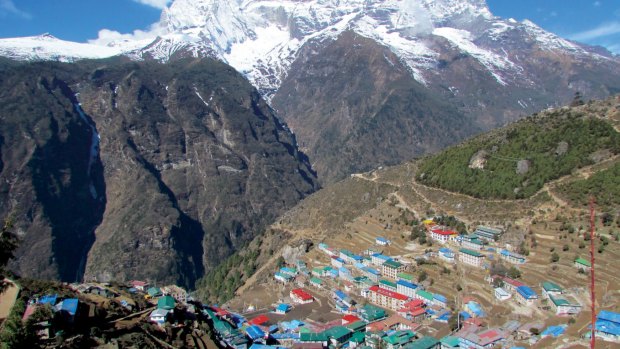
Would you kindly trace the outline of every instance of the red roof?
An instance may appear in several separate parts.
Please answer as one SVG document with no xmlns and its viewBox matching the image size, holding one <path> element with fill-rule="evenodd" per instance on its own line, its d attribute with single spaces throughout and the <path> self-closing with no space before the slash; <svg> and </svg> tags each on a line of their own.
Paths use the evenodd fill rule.
<svg viewBox="0 0 620 349">
<path fill-rule="evenodd" d="M 470 318 L 466 320 L 465 319 L 464 324 L 466 324 L 473 325 L 477 327 L 481 327 L 483 324 L 482 320 L 479 318 Z"/>
<path fill-rule="evenodd" d="M 422 300 L 418 299 L 414 299 L 404 304 L 404 308 L 411 309 L 415 309 L 424 306 L 424 302 Z"/>
<path fill-rule="evenodd" d="M 302 289 L 300 288 L 296 289 L 294 289 L 291 291 L 291 295 L 292 294 L 304 301 L 312 300 L 313 298 L 314 297 Z"/>
<path fill-rule="evenodd" d="M 359 317 L 352 315 L 349 314 L 344 316 L 343 317 L 342 319 L 344 324 L 346 324 L 351 323 L 362 320 Z"/>
<path fill-rule="evenodd" d="M 212 309 L 216 314 L 217 315 L 221 317 L 224 316 L 230 315 L 230 311 L 229 313 L 227 310 L 216 307 L 213 306 Z"/>
<path fill-rule="evenodd" d="M 424 314 L 427 311 L 423 308 L 417 308 L 413 309 L 403 308 L 398 311 L 398 312 L 408 314 L 413 317 L 416 317 Z"/>
<path fill-rule="evenodd" d="M 147 285 L 148 283 L 143 281 L 133 280 L 132 282 L 131 280 L 131 285 L 135 287 L 143 287 Z"/>
<path fill-rule="evenodd" d="M 524 285 L 524 284 L 518 281 L 507 277 L 503 277 L 503 282 L 504 282 L 515 287 L 525 286 Z"/>
<path fill-rule="evenodd" d="M 24 321 L 28 320 L 28 318 L 33 315 L 36 309 L 36 304 L 29 304 L 26 309 L 24 314 L 23 315 L 22 320 Z"/>
<path fill-rule="evenodd" d="M 437 229 L 433 229 L 432 232 L 439 235 L 457 235 L 459 234 L 455 232 L 450 230 Z"/>
<path fill-rule="evenodd" d="M 267 316 L 263 315 L 260 315 L 255 318 L 247 322 L 250 324 L 253 325 L 260 325 L 269 322 L 269 318 Z"/>
<path fill-rule="evenodd" d="M 421 327 L 421 325 L 411 321 L 399 315 L 393 315 L 389 317 L 372 323 L 370 323 L 365 327 L 368 332 L 380 331 L 384 331 L 388 329 L 392 328 L 396 325 L 400 325 L 406 328 L 410 328 L 411 330 L 415 331 Z"/>
<path fill-rule="evenodd" d="M 369 288 L 370 292 L 375 292 L 381 295 L 387 296 L 387 297 L 400 300 L 407 300 L 408 298 L 407 296 L 399 293 L 388 290 L 382 288 L 378 288 L 380 287 L 376 285 Z"/>
</svg>

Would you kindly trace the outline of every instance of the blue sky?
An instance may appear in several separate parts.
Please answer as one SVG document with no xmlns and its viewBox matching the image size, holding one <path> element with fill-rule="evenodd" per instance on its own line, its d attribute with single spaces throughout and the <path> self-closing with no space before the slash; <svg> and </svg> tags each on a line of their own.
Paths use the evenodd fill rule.
<svg viewBox="0 0 620 349">
<path fill-rule="evenodd" d="M 37 35 L 47 32 L 62 39 L 82 42 L 97 38 L 100 29 L 107 29 L 123 33 L 130 33 L 136 30 L 148 30 L 150 25 L 158 21 L 162 9 L 170 0 L 0 0 L 0 37 L 11 37 Z M 564 37 L 595 45 L 600 45 L 620 54 L 620 0 L 486 0 L 491 10 L 495 15 L 506 18 L 512 17 L 518 20 L 529 19 L 544 28 Z"/>
</svg>

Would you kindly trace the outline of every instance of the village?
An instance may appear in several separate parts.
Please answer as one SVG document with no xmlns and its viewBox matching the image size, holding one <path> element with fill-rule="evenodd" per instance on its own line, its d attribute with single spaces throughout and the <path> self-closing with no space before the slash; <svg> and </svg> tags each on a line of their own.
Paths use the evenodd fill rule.
<svg viewBox="0 0 620 349">
<path fill-rule="evenodd" d="M 426 219 L 427 237 L 439 246 L 437 251 L 427 251 L 421 256 L 414 259 L 404 255 L 390 255 L 383 252 L 393 243 L 384 236 L 376 236 L 374 243 L 357 251 L 319 243 L 313 261 L 319 263 L 310 265 L 301 260 L 282 266 L 273 275 L 281 294 L 289 292 L 270 307 L 256 312 L 253 305 L 234 313 L 231 309 L 212 308 L 208 315 L 217 323 L 215 329 L 221 343 L 236 348 L 272 346 L 315 349 L 331 347 L 356 348 L 514 348 L 529 347 L 548 338 L 561 338 L 585 305 L 583 295 L 574 294 L 571 285 L 562 286 L 560 280 L 548 280 L 536 285 L 527 285 L 508 273 L 493 274 L 492 262 L 499 260 L 515 267 L 527 263 L 527 257 L 497 243 L 503 233 L 501 229 L 478 226 L 472 234 L 464 235 L 438 225 L 431 219 Z M 439 262 L 447 267 L 458 265 L 470 271 L 485 271 L 485 287 L 493 297 L 496 304 L 509 308 L 511 313 L 529 315 L 514 318 L 506 317 L 505 322 L 489 321 L 488 315 L 492 308 L 484 299 L 473 294 L 453 299 L 424 287 L 419 276 L 415 277 L 411 272 L 417 263 Z M 596 328 L 597 339 L 616 343 L 620 341 L 620 314 L 603 310 L 598 313 Z M 574 273 L 588 274 L 590 263 L 581 257 L 574 260 Z M 551 318 L 553 325 L 545 325 L 545 321 L 536 321 L 537 314 Z M 580 333 L 584 341 L 591 334 L 587 328 Z"/>
<path fill-rule="evenodd" d="M 267 306 L 247 304 L 238 309 L 229 305 L 202 304 L 183 288 L 173 285 L 159 287 L 144 281 L 134 280 L 123 285 L 99 283 L 66 284 L 64 292 L 34 295 L 28 301 L 21 318 L 25 322 L 35 320 L 32 326 L 40 340 L 51 344 L 79 337 L 80 329 L 88 328 L 90 339 L 122 347 L 117 340 L 109 341 L 113 333 L 138 331 L 156 347 L 171 347 L 257 349 L 284 348 L 307 349 L 336 348 L 392 349 L 469 348 L 520 348 L 535 345 L 547 338 L 561 338 L 576 316 L 587 306 L 583 296 L 558 280 L 547 280 L 537 285 L 524 284 L 512 271 L 494 273 L 495 260 L 517 267 L 528 263 L 528 258 L 497 242 L 503 233 L 501 229 L 479 226 L 470 234 L 461 234 L 438 224 L 432 218 L 424 221 L 427 236 L 438 248 L 425 250 L 416 256 L 391 254 L 393 241 L 383 236 L 376 236 L 373 242 L 354 251 L 350 244 L 346 249 L 320 242 L 313 248 L 312 263 L 300 259 L 281 265 L 271 275 L 273 284 L 265 285 L 271 296 L 278 295 L 278 299 Z M 441 294 L 421 273 L 416 277 L 413 272 L 418 264 L 436 263 L 446 270 L 460 266 L 467 273 L 485 272 L 483 288 L 493 297 L 493 305 L 476 293 Z M 620 344 L 620 314 L 602 309 L 597 315 L 596 332 L 597 339 Z M 575 273 L 587 274 L 591 264 L 580 256 L 573 261 Z M 499 322 L 488 316 L 495 310 L 494 306 L 506 307 L 507 313 L 528 315 L 507 316 Z M 542 315 L 553 318 L 552 322 L 539 321 L 535 318 Z M 585 341 L 591 333 L 585 327 L 580 334 Z"/>
</svg>

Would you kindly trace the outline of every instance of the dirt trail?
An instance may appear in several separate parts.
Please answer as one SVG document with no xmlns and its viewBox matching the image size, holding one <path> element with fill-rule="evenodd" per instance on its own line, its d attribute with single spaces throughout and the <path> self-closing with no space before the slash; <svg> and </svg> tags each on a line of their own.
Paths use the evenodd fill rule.
<svg viewBox="0 0 620 349">
<path fill-rule="evenodd" d="M 19 287 L 12 281 L 8 279 L 3 280 L 8 283 L 8 286 L 4 293 L 0 294 L 0 320 L 6 319 L 10 313 L 12 308 L 16 302 L 19 291 Z"/>
</svg>

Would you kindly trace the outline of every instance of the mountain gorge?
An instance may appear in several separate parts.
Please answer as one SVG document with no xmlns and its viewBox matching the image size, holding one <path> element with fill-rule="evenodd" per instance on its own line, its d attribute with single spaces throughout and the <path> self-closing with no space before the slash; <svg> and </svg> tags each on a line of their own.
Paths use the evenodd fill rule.
<svg viewBox="0 0 620 349">
<path fill-rule="evenodd" d="M 210 59 L 177 61 L 169 64 L 141 63 L 113 59 L 75 64 L 46 63 L 6 65 L 2 75 L 2 172 L 2 217 L 12 213 L 22 240 L 13 269 L 22 275 L 71 281 L 82 277 L 102 280 L 140 278 L 177 283 L 190 286 L 210 268 L 255 236 L 275 217 L 318 188 L 315 175 L 304 155 L 297 151 L 294 137 L 280 122 L 254 89 L 231 67 Z"/>
</svg>

